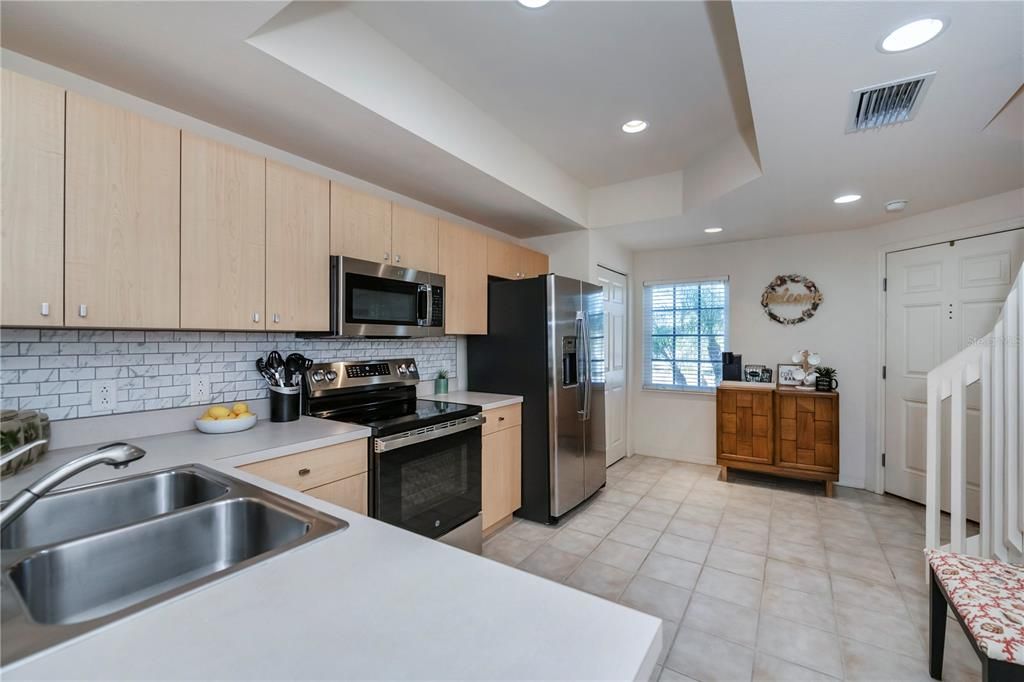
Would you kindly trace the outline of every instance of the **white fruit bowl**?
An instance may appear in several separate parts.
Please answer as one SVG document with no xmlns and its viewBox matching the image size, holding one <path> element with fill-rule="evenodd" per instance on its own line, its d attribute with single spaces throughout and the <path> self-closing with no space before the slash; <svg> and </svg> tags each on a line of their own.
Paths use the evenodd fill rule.
<svg viewBox="0 0 1024 682">
<path fill-rule="evenodd" d="M 204 433 L 211 434 L 222 434 L 240 432 L 252 428 L 257 422 L 257 418 L 254 414 L 248 417 L 226 420 L 205 420 L 195 419 L 195 425 L 198 430 Z"/>
</svg>

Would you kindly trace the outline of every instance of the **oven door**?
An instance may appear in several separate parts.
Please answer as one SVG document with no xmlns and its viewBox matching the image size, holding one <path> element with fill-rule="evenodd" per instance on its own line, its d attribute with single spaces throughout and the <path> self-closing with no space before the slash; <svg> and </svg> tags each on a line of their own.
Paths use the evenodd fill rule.
<svg viewBox="0 0 1024 682">
<path fill-rule="evenodd" d="M 394 336 L 409 337 L 439 335 L 443 333 L 443 276 L 430 273 L 343 257 L 340 278 L 340 289 L 337 293 L 336 329 L 346 336 Z"/>
<path fill-rule="evenodd" d="M 440 538 L 466 523 L 476 520 L 481 511 L 481 436 L 482 414 L 454 422 L 453 426 L 423 433 L 411 432 L 374 440 L 372 507 L 375 518 L 431 538 Z"/>
</svg>

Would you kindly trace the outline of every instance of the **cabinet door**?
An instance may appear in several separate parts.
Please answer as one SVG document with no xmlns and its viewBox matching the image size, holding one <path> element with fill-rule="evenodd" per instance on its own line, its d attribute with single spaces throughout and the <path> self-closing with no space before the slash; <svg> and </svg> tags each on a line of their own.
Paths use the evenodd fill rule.
<svg viewBox="0 0 1024 682">
<path fill-rule="evenodd" d="M 329 181 L 272 161 L 266 161 L 266 238 L 267 242 L 266 265 L 267 328 L 271 330 L 306 331 L 328 330 L 330 326 L 330 217 L 330 196 Z"/>
<path fill-rule="evenodd" d="M 488 274 L 507 279 L 518 279 L 522 277 L 522 271 L 520 247 L 510 242 L 492 238 L 488 238 L 487 251 L 487 264 Z"/>
<path fill-rule="evenodd" d="M 831 473 L 838 473 L 839 453 L 837 402 L 831 396 L 818 397 L 811 395 L 787 395 L 780 392 L 777 396 L 778 424 L 776 464 L 781 467 Z"/>
<path fill-rule="evenodd" d="M 400 205 L 393 206 L 392 235 L 393 265 L 434 273 L 438 272 L 438 218 Z"/>
<path fill-rule="evenodd" d="M 359 192 L 339 183 L 331 182 L 330 219 L 331 226 L 330 253 L 376 262 L 391 262 L 392 238 L 392 201 Z"/>
<path fill-rule="evenodd" d="M 66 326 L 175 328 L 179 326 L 179 176 L 180 131 L 122 109 L 67 93 L 65 255 L 65 322 Z"/>
<path fill-rule="evenodd" d="M 265 160 L 232 147 L 183 132 L 181 150 L 181 274 L 181 327 L 194 329 L 253 330 L 265 328 Z"/>
<path fill-rule="evenodd" d="M 2 284 L 0 294 L 0 325 L 59 326 L 63 324 L 64 254 L 64 188 L 65 94 L 64 89 L 3 69 L 0 90 L 2 98 L 0 153 L 2 160 L 2 197 L 0 201 L 0 256 L 2 260 Z"/>
<path fill-rule="evenodd" d="M 367 491 L 368 480 L 367 473 L 363 473 L 304 491 L 308 495 L 362 514 L 367 514 Z"/>
<path fill-rule="evenodd" d="M 482 437 L 482 498 L 483 526 L 485 530 L 506 518 L 521 506 L 521 427 L 512 427 Z"/>
<path fill-rule="evenodd" d="M 717 395 L 717 405 L 718 457 L 767 464 L 772 464 L 773 440 L 772 392 L 736 390 L 719 388 Z"/>
<path fill-rule="evenodd" d="M 487 334 L 487 238 L 484 234 L 441 220 L 439 224 L 438 249 L 439 273 L 445 276 L 445 333 L 450 334 Z"/>
<path fill-rule="evenodd" d="M 522 248 L 522 268 L 525 277 L 534 277 L 549 273 L 549 259 L 547 255 L 530 249 Z"/>
</svg>

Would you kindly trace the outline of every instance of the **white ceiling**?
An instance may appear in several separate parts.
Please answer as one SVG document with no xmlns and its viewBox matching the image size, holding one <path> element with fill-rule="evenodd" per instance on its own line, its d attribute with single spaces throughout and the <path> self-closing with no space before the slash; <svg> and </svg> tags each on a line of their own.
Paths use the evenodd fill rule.
<svg viewBox="0 0 1024 682">
<path fill-rule="evenodd" d="M 1020 100 L 985 130 L 1024 82 L 1024 3 L 725 2 L 555 2 L 539 11 L 504 2 L 315 3 L 9 2 L 0 5 L 3 46 L 520 237 L 594 226 L 630 248 L 643 249 L 859 227 L 1024 187 L 1024 141 L 1014 130 Z M 914 122 L 883 130 L 844 134 L 850 90 L 928 71 L 938 72 Z M 936 12 L 952 21 L 936 41 L 906 53 L 886 56 L 874 48 L 880 37 L 905 21 Z M 618 131 L 622 119 L 650 119 L 651 130 L 631 137 Z M 882 204 L 896 198 L 911 200 L 907 213 L 885 215 Z M 837 208 L 831 197 L 851 191 L 864 195 L 862 202 Z M 726 228 L 717 236 L 702 233 L 711 224 Z"/>
<path fill-rule="evenodd" d="M 349 5 L 356 14 L 392 42 L 587 187 L 597 187 L 675 171 L 751 124 L 749 108 L 733 109 L 727 74 L 736 82 L 745 99 L 742 71 L 728 3 L 678 2 L 555 2 L 540 11 L 525 11 L 514 2 L 354 2 Z M 651 127 L 642 135 L 627 135 L 619 130 L 622 123 L 637 118 L 651 121 Z M 717 38 L 727 57 L 725 67 L 719 57 Z"/>
</svg>

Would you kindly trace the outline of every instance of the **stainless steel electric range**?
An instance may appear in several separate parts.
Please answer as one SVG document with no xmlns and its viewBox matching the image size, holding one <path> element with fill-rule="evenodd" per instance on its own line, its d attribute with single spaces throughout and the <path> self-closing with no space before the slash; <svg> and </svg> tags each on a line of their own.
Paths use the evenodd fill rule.
<svg viewBox="0 0 1024 682">
<path fill-rule="evenodd" d="M 373 430 L 368 449 L 368 511 L 376 519 L 480 554 L 482 541 L 481 496 L 481 429 L 484 419 L 479 406 L 416 398 L 419 371 L 413 359 L 318 363 L 305 372 L 305 413 L 310 416 L 363 425 Z"/>
</svg>

